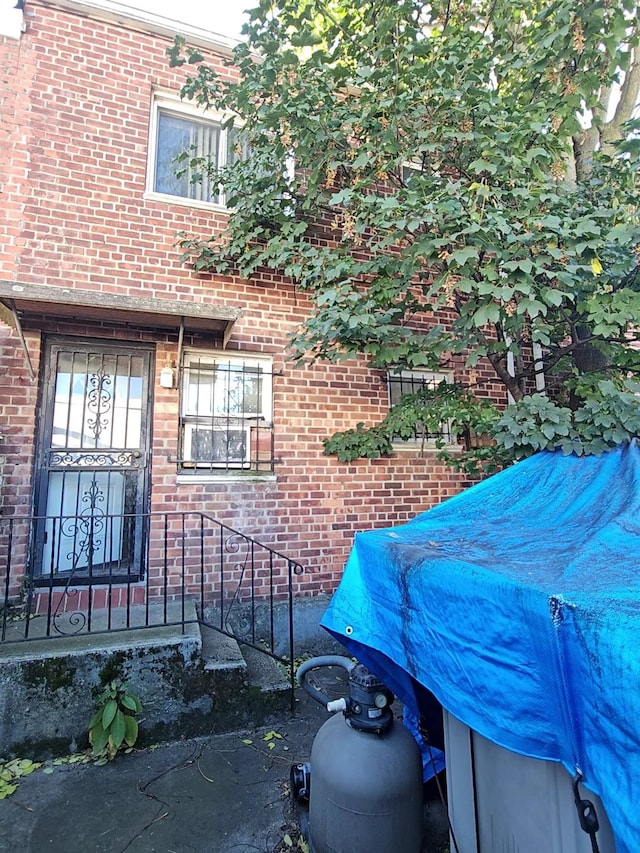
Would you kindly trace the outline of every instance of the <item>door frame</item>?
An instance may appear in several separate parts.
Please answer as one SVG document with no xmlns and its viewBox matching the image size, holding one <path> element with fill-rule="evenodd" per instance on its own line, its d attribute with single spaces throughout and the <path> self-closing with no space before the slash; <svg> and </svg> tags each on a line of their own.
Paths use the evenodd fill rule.
<svg viewBox="0 0 640 853">
<path fill-rule="evenodd" d="M 76 586 L 90 586 L 96 584 L 117 584 L 137 582 L 144 578 L 147 560 L 149 515 L 151 500 L 151 452 L 153 413 L 153 378 L 155 374 L 155 344 L 131 341 L 51 334 L 43 336 L 40 378 L 39 418 L 35 438 L 33 508 L 33 518 L 29 567 L 30 582 L 37 587 L 51 587 L 66 586 L 71 582 Z M 129 517 L 133 528 L 130 532 L 132 548 L 128 569 L 114 573 L 102 571 L 96 574 L 71 571 L 55 574 L 46 571 L 43 565 L 47 521 L 46 516 L 50 474 L 53 470 L 49 457 L 57 451 L 52 447 L 53 421 L 57 372 L 56 354 L 63 351 L 133 356 L 143 357 L 140 441 L 139 450 L 131 451 L 131 470 L 139 469 L 133 512 Z"/>
</svg>

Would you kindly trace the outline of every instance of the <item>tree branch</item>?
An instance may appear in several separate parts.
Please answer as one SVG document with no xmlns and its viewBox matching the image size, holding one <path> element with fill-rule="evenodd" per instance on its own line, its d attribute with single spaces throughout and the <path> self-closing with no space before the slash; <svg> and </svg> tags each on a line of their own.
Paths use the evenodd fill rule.
<svg viewBox="0 0 640 853">
<path fill-rule="evenodd" d="M 607 153 L 613 153 L 613 147 L 622 135 L 622 126 L 632 117 L 637 106 L 640 94 L 640 59 L 637 47 L 632 49 L 632 54 L 629 68 L 626 72 L 620 91 L 620 98 L 613 117 L 604 127 L 602 133 L 602 142 L 603 150 Z"/>
</svg>

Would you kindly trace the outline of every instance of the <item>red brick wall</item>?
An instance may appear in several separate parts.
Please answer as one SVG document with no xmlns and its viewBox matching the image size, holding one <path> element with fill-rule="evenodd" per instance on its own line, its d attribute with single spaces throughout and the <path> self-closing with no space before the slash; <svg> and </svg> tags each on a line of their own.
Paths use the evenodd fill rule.
<svg viewBox="0 0 640 853">
<path fill-rule="evenodd" d="M 289 284 L 272 275 L 252 281 L 195 274 L 181 264 L 175 244 L 179 230 L 204 234 L 225 228 L 225 213 L 144 198 L 149 116 L 153 87 L 178 91 L 183 72 L 168 68 L 165 52 L 170 40 L 144 31 L 83 17 L 42 2 L 27 3 L 27 31 L 20 42 L 0 42 L 2 131 L 0 158 L 4 193 L 0 245 L 3 280 L 230 305 L 244 311 L 233 332 L 228 349 L 272 354 L 277 375 L 274 379 L 275 477 L 258 482 L 177 483 L 178 392 L 154 386 L 154 403 L 151 510 L 202 510 L 304 563 L 309 572 L 298 580 L 298 589 L 307 593 L 332 590 L 338 581 L 355 531 L 400 523 L 458 492 L 467 481 L 441 466 L 433 451 L 400 450 L 393 458 L 346 465 L 322 454 L 322 439 L 337 430 L 380 419 L 387 409 L 387 391 L 380 375 L 361 362 L 338 366 L 294 367 L 284 359 L 286 341 L 305 315 L 307 303 Z M 37 384 L 30 380 L 16 333 L 0 327 L 0 389 L 7 461 L 4 502 L 7 514 L 28 512 L 32 490 L 33 453 L 38 407 Z M 25 319 L 31 361 L 38 371 L 41 334 L 53 331 L 99 338 L 156 342 L 156 371 L 177 357 L 177 334 L 84 323 L 75 314 L 55 324 L 46 316 Z M 220 69 L 223 59 L 212 57 Z"/>
</svg>

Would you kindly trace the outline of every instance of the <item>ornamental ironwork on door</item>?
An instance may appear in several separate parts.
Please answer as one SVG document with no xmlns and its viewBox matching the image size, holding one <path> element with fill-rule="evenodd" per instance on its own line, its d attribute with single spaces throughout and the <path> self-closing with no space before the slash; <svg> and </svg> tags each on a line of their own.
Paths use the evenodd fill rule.
<svg viewBox="0 0 640 853">
<path fill-rule="evenodd" d="M 145 513 L 148 495 L 148 425 L 150 421 L 150 372 L 152 353 L 151 348 L 53 339 L 46 343 L 42 418 L 39 442 L 39 480 L 33 578 L 46 583 L 91 583 L 140 578 L 145 550 Z"/>
</svg>

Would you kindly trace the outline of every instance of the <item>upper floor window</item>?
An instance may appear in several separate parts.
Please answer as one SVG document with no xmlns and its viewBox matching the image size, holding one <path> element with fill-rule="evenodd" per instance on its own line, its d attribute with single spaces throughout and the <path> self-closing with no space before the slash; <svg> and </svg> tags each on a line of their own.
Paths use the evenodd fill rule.
<svg viewBox="0 0 640 853">
<path fill-rule="evenodd" d="M 154 99 L 151 124 L 148 177 L 148 190 L 155 193 L 181 198 L 194 203 L 225 204 L 225 198 L 217 176 L 223 167 L 234 162 L 237 156 L 237 131 L 233 128 L 224 128 L 222 117 L 209 117 L 175 99 L 159 96 Z"/>
<path fill-rule="evenodd" d="M 411 189 L 419 185 L 419 180 L 423 172 L 423 167 L 421 162 L 415 161 L 410 161 L 404 163 L 401 167 L 400 174 L 402 182 L 405 186 Z"/>
<path fill-rule="evenodd" d="M 185 353 L 182 374 L 182 396 L 180 434 L 180 464 L 183 469 L 193 468 L 212 471 L 231 470 L 273 471 L 272 410 L 272 368 L 270 359 L 193 351 Z"/>
<path fill-rule="evenodd" d="M 443 382 L 449 383 L 453 381 L 452 374 L 417 370 L 403 370 L 398 372 L 388 372 L 387 377 L 389 393 L 389 405 L 393 406 L 397 404 L 402 396 L 406 394 L 415 394 L 424 389 L 434 390 Z M 420 442 L 442 440 L 448 443 L 454 441 L 449 422 L 444 421 L 439 423 L 437 431 L 421 422 L 416 423 L 413 441 Z"/>
</svg>

